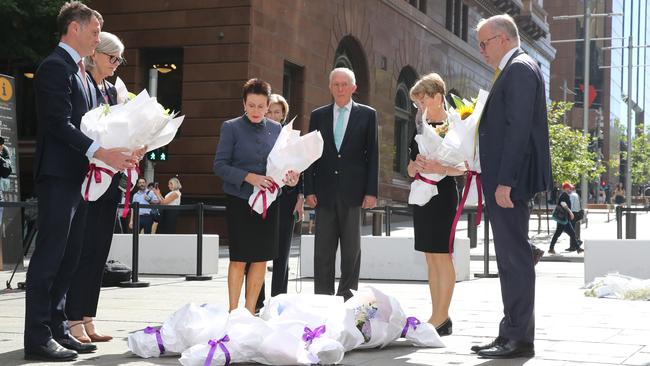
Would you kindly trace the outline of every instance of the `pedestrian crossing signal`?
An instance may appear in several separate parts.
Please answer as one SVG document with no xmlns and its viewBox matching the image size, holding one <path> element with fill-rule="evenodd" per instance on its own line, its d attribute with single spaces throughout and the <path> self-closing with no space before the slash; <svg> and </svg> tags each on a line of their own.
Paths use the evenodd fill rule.
<svg viewBox="0 0 650 366">
<path fill-rule="evenodd" d="M 167 151 L 167 147 L 165 146 L 160 148 L 159 148 L 149 152 L 146 154 L 148 160 L 158 162 L 162 162 L 167 161 L 169 156 Z"/>
</svg>

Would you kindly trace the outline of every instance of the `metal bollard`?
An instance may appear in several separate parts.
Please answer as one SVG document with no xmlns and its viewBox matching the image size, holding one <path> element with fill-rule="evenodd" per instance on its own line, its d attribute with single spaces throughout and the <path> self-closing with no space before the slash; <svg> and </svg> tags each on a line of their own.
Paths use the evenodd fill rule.
<svg viewBox="0 0 650 366">
<path fill-rule="evenodd" d="M 125 281 L 120 283 L 119 287 L 127 287 L 131 288 L 136 287 L 148 287 L 150 283 L 146 282 L 140 282 L 138 277 L 139 275 L 138 271 L 139 255 L 139 233 L 140 229 L 139 212 L 139 202 L 133 202 L 131 215 L 133 216 L 133 232 L 132 255 L 132 270 L 131 281 Z"/>
<path fill-rule="evenodd" d="M 203 281 L 212 280 L 212 276 L 206 275 L 202 275 L 202 259 L 203 243 L 204 221 L 204 202 L 197 203 L 197 254 L 196 275 L 187 275 L 186 278 L 187 281 Z"/>
<path fill-rule="evenodd" d="M 476 248 L 477 246 L 477 232 L 476 217 L 476 213 L 474 212 L 468 212 L 467 214 L 468 228 L 468 237 L 470 241 L 470 248 Z"/>
<path fill-rule="evenodd" d="M 636 213 L 631 212 L 627 212 L 626 215 L 626 231 L 625 229 L 626 235 L 626 239 L 636 239 Z"/>
<path fill-rule="evenodd" d="M 382 224 L 383 212 L 372 212 L 372 235 L 375 236 L 382 236 Z"/>
<path fill-rule="evenodd" d="M 617 230 L 617 239 L 622 239 L 623 234 L 622 233 L 622 207 L 619 205 L 620 206 L 616 206 L 616 218 L 617 224 L 616 222 Z"/>
</svg>

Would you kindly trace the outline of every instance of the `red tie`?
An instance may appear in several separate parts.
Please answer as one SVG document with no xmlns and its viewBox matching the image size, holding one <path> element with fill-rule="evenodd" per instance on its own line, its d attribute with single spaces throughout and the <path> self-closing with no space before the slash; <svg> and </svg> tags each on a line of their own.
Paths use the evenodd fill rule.
<svg viewBox="0 0 650 366">
<path fill-rule="evenodd" d="M 88 88 L 87 81 L 87 76 L 83 60 L 80 60 L 78 63 L 81 76 L 83 84 L 86 89 Z"/>
</svg>

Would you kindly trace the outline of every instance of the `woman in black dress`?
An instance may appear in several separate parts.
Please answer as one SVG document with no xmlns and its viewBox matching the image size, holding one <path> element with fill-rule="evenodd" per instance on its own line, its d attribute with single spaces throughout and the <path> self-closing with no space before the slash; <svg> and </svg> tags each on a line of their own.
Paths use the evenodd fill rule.
<svg viewBox="0 0 650 366">
<path fill-rule="evenodd" d="M 428 279 L 432 303 L 432 314 L 428 322 L 435 326 L 441 336 L 452 334 L 452 323 L 448 313 L 455 283 L 455 271 L 449 247 L 449 241 L 452 223 L 456 212 L 458 195 L 454 176 L 463 175 L 463 171 L 455 168 L 443 165 L 436 161 L 419 154 L 417 143 L 413 139 L 410 146 L 410 161 L 407 168 L 409 176 L 418 179 L 420 173 L 430 173 L 447 175 L 437 183 L 438 194 L 423 206 L 413 205 L 413 216 L 415 240 L 415 249 L 425 253 L 428 271 Z M 441 124 L 448 118 L 444 107 L 445 83 L 438 74 L 432 73 L 419 79 L 410 91 L 410 97 L 415 102 L 422 113 L 426 113 L 426 121 L 431 124 Z"/>
<path fill-rule="evenodd" d="M 268 156 L 281 130 L 281 124 L 264 117 L 270 104 L 271 87 L 267 82 L 257 79 L 251 79 L 244 84 L 242 97 L 245 114 L 240 117 L 223 122 L 214 162 L 214 171 L 224 182 L 223 189 L 226 194 L 226 214 L 229 237 L 229 248 L 230 262 L 228 272 L 229 305 L 231 311 L 238 307 L 240 294 L 244 279 L 246 263 L 250 262 L 246 284 L 245 306 L 251 313 L 255 314 L 255 306 L 265 274 L 267 261 L 275 259 L 278 254 L 278 201 L 272 202 L 261 216 L 247 204 L 255 186 L 263 192 L 278 189 L 272 177 L 266 175 L 266 165 Z M 290 171 L 284 178 L 284 183 L 292 188 L 298 183 L 299 174 Z M 263 200 L 263 194 L 258 199 Z"/>
</svg>

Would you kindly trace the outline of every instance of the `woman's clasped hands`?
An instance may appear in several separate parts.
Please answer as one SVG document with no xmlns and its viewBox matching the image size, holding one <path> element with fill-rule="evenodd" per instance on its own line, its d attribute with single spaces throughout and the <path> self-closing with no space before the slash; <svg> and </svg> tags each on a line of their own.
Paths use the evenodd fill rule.
<svg viewBox="0 0 650 366">
<path fill-rule="evenodd" d="M 273 190 L 277 185 L 273 177 L 269 176 L 265 176 L 253 173 L 249 173 L 245 178 L 245 181 L 261 190 Z M 289 170 L 282 181 L 286 186 L 294 187 L 298 183 L 299 177 L 299 173 Z"/>
</svg>

